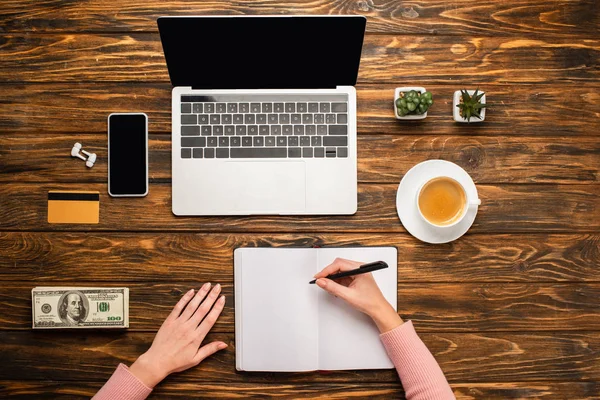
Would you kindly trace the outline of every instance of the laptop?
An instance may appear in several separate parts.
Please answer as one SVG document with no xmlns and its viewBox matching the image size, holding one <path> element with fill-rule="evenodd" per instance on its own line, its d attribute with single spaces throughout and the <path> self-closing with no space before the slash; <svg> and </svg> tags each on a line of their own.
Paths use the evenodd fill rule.
<svg viewBox="0 0 600 400">
<path fill-rule="evenodd" d="M 294 215 L 353 214 L 357 211 L 356 84 L 366 23 L 365 16 L 194 16 L 190 17 L 159 17 L 157 23 L 172 86 L 172 212 L 180 216 L 239 215 Z"/>
</svg>

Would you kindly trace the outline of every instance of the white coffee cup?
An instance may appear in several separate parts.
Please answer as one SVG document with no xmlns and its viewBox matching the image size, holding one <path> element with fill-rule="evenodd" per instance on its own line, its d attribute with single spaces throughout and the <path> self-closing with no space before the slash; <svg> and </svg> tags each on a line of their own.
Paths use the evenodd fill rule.
<svg viewBox="0 0 600 400">
<path fill-rule="evenodd" d="M 453 227 L 460 223 L 465 217 L 469 209 L 473 207 L 481 205 L 481 200 L 478 198 L 473 198 L 461 183 L 452 177 L 445 175 L 439 175 L 429 179 L 420 185 L 415 198 L 417 209 L 422 220 L 430 226 L 437 228 L 445 229 Z M 419 201 L 423 188 L 429 183 L 434 180 L 440 179 L 441 177 L 452 181 L 460 187 L 464 195 L 465 201 L 460 215 L 450 224 L 436 224 L 427 219 L 424 215 L 420 207 Z"/>
</svg>

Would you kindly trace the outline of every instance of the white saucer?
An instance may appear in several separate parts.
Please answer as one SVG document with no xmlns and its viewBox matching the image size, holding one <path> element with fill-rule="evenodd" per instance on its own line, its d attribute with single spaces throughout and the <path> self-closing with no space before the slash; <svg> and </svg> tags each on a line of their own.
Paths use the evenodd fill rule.
<svg viewBox="0 0 600 400">
<path fill-rule="evenodd" d="M 427 224 L 420 216 L 416 202 L 416 195 L 419 188 L 423 183 L 436 176 L 443 175 L 451 177 L 463 185 L 469 197 L 478 199 L 477 189 L 472 179 L 466 171 L 459 166 L 451 162 L 443 160 L 428 160 L 414 166 L 406 173 L 399 184 L 396 201 L 397 213 L 403 225 L 409 233 L 422 241 L 433 244 L 450 242 L 457 239 L 467 232 L 473 223 L 479 206 L 475 205 L 470 206 L 463 220 L 455 226 L 444 229 L 438 229 Z"/>
</svg>

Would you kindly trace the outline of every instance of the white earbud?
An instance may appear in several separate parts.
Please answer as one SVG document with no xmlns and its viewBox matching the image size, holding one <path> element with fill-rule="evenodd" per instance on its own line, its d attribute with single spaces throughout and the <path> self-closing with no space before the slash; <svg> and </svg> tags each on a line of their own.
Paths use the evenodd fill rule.
<svg viewBox="0 0 600 400">
<path fill-rule="evenodd" d="M 89 153 L 85 151 L 82 152 L 87 155 L 88 155 L 88 158 L 86 162 L 86 166 L 90 168 L 93 167 L 97 157 L 95 153 Z"/>
<path fill-rule="evenodd" d="M 75 143 L 71 151 L 71 156 L 79 158 L 85 161 L 87 159 L 82 155 L 80 153 L 82 146 L 80 143 Z"/>
</svg>

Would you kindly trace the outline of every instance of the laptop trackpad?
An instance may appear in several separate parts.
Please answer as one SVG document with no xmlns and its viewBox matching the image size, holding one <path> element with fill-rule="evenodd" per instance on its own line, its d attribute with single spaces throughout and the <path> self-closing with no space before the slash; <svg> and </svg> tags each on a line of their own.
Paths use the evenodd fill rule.
<svg viewBox="0 0 600 400">
<path fill-rule="evenodd" d="M 303 212 L 305 208 L 306 174 L 304 162 L 258 162 L 246 161 L 244 162 L 228 162 L 224 164 L 225 172 L 224 176 L 228 177 L 220 186 L 229 194 L 228 199 L 234 211 L 252 214 L 270 214 Z"/>
</svg>

